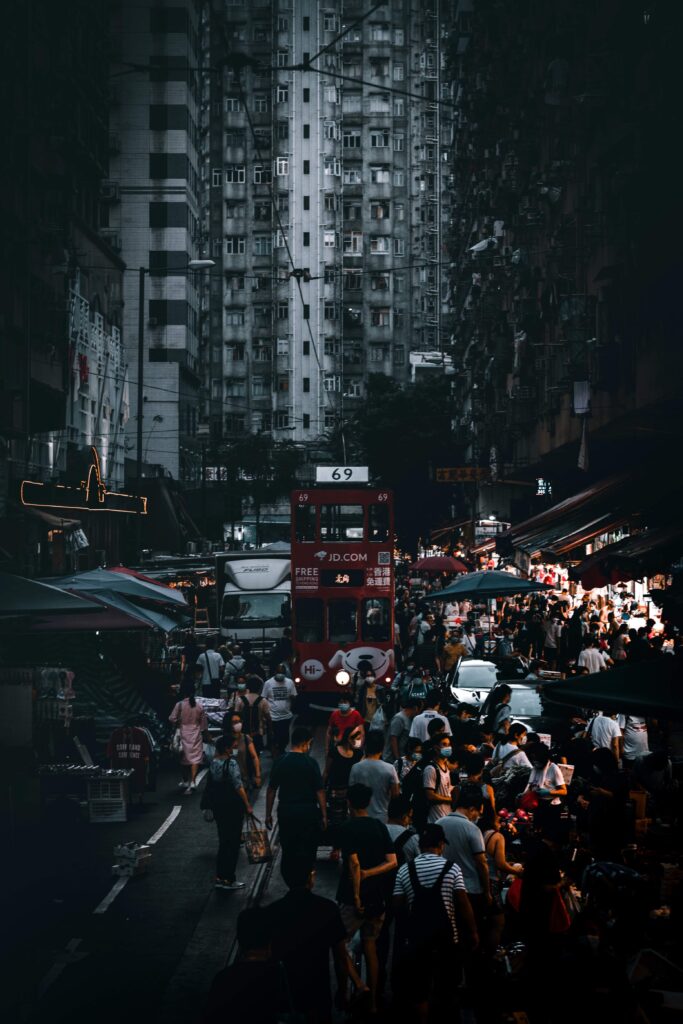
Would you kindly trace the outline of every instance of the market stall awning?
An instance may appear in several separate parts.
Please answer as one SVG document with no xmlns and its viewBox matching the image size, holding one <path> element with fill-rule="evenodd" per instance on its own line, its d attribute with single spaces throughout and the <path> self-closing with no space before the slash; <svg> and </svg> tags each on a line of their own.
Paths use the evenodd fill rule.
<svg viewBox="0 0 683 1024">
<path fill-rule="evenodd" d="M 442 590 L 430 595 L 440 600 L 446 597 L 465 597 L 485 599 L 549 590 L 551 588 L 545 584 L 515 576 L 514 574 L 504 571 L 488 570 L 463 574 Z"/>
<path fill-rule="evenodd" d="M 68 593 L 60 587 L 48 583 L 2 573 L 0 577 L 0 615 L 30 615 L 42 612 L 86 614 L 97 610 L 97 606 L 85 597 Z"/>
<path fill-rule="evenodd" d="M 183 593 L 155 581 L 146 581 L 128 574 L 101 569 L 96 569 L 57 578 L 54 582 L 61 587 L 74 591 L 86 593 L 112 592 L 124 594 L 134 599 L 165 605 L 177 605 L 187 610 L 187 603 Z"/>
<path fill-rule="evenodd" d="M 543 683 L 543 694 L 548 700 L 606 712 L 683 719 L 683 666 L 680 658 L 670 655 L 660 655 L 645 661 L 627 664 L 607 671 L 561 681 Z"/>
<path fill-rule="evenodd" d="M 679 523 L 655 529 L 648 529 L 602 548 L 585 559 L 577 566 L 570 569 L 570 578 L 580 582 L 585 590 L 623 582 L 666 571 L 671 563 L 683 553 L 683 524 Z"/>
<path fill-rule="evenodd" d="M 111 591 L 100 591 L 97 596 L 111 608 L 116 609 L 129 617 L 133 617 L 144 623 L 151 628 L 156 628 L 168 633 L 176 629 L 184 627 L 187 623 L 165 614 L 161 610 L 152 608 L 135 603 L 124 596 Z"/>
<path fill-rule="evenodd" d="M 136 615 L 130 614 L 97 600 L 95 611 L 86 615 L 48 613 L 32 616 L 24 622 L 15 626 L 14 630 L 17 634 L 50 633 L 60 634 L 64 633 L 85 632 L 91 635 L 96 632 L 147 630 L 151 628 L 149 623 Z"/>
</svg>

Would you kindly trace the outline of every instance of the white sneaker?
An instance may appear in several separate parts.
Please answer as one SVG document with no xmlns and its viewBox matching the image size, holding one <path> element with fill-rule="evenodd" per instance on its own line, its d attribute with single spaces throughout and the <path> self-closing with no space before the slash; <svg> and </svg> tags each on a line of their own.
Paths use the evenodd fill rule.
<svg viewBox="0 0 683 1024">
<path fill-rule="evenodd" d="M 186 781 L 182 781 L 178 783 L 178 787 L 177 788 L 181 790 L 186 790 L 188 787 L 188 783 L 184 782 Z"/>
</svg>

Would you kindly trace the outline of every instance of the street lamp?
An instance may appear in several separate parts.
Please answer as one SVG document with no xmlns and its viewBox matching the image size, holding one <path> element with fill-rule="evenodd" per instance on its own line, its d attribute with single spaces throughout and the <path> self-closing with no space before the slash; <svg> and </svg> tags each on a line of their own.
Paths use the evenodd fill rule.
<svg viewBox="0 0 683 1024">
<path fill-rule="evenodd" d="M 143 419 L 144 397 L 143 393 L 144 381 L 144 337 L 145 315 L 145 275 L 152 273 L 157 274 L 157 271 L 151 271 L 145 267 L 139 267 L 138 348 L 137 414 L 137 455 L 136 476 L 138 493 L 141 489 L 143 458 Z M 183 270 L 188 271 L 199 271 L 209 269 L 216 265 L 213 259 L 191 259 Z M 175 269 L 169 272 L 174 275 L 178 273 Z"/>
</svg>

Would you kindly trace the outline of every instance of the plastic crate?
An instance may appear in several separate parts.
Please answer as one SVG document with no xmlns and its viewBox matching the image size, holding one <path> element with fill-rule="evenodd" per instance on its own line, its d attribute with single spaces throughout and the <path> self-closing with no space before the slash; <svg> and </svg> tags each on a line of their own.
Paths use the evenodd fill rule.
<svg viewBox="0 0 683 1024">
<path fill-rule="evenodd" d="M 97 779 L 89 780 L 88 785 L 88 801 L 107 801 L 111 800 L 122 801 L 126 801 L 128 793 L 128 779 L 111 779 Z"/>
<path fill-rule="evenodd" d="M 126 822 L 128 805 L 126 800 L 118 800 L 96 799 L 88 801 L 88 818 L 91 823 Z"/>
</svg>

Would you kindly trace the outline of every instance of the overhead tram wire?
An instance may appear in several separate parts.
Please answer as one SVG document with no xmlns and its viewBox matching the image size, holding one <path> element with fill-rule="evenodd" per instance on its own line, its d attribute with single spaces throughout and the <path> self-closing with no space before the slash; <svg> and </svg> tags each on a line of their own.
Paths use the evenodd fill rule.
<svg viewBox="0 0 683 1024">
<path fill-rule="evenodd" d="M 360 25 L 378 9 L 385 5 L 386 0 L 383 2 L 377 3 L 365 14 L 344 28 L 335 38 L 316 53 L 313 57 L 309 59 L 309 63 L 316 60 L 326 52 L 331 49 L 352 30 Z"/>
</svg>

